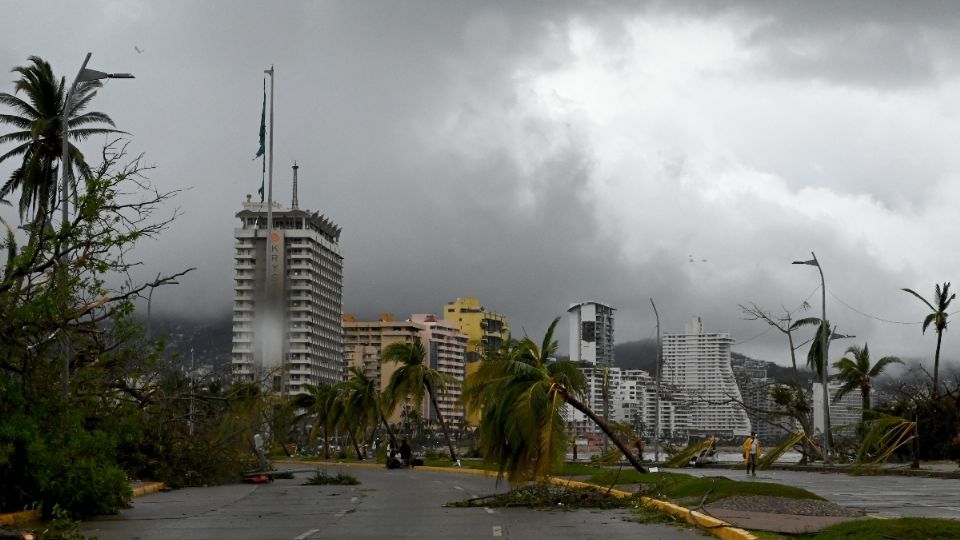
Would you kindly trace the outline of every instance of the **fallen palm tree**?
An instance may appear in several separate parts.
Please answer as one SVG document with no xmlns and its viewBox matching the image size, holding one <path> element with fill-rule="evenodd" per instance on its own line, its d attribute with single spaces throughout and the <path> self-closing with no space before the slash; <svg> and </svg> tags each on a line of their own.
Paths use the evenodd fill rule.
<svg viewBox="0 0 960 540">
<path fill-rule="evenodd" d="M 672 456 L 664 464 L 665 467 L 673 468 L 684 467 L 688 465 L 690 461 L 712 446 L 713 440 L 708 438 L 691 444 L 682 449 Z"/>
<path fill-rule="evenodd" d="M 856 463 L 866 465 L 877 465 L 886 461 L 899 449 L 912 442 L 917 435 L 917 423 L 896 416 L 884 415 L 870 422 L 870 429 L 865 435 L 856 455 Z"/>
<path fill-rule="evenodd" d="M 803 431 L 794 434 L 783 441 L 780 445 L 773 449 L 766 452 L 759 461 L 758 466 L 761 470 L 768 468 L 776 462 L 784 453 L 801 445 L 806 441 L 808 448 L 812 450 L 814 455 L 820 454 L 820 450 L 815 444 Z"/>
</svg>

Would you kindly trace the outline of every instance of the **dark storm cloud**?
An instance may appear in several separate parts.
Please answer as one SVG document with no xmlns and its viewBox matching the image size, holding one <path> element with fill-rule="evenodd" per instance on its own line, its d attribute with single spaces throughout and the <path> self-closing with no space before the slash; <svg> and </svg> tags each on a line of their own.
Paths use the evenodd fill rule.
<svg viewBox="0 0 960 540">
<path fill-rule="evenodd" d="M 160 240 L 143 244 L 144 276 L 196 265 L 199 271 L 154 294 L 154 310 L 201 316 L 228 316 L 232 299 L 232 228 L 243 197 L 260 187 L 260 162 L 253 161 L 262 95 L 262 69 L 277 65 L 275 200 L 289 204 L 292 160 L 300 164 L 300 205 L 325 214 L 343 227 L 345 310 L 369 318 L 381 312 L 435 312 L 456 296 L 478 296 L 486 307 L 509 316 L 515 333 L 537 336 L 572 302 L 595 299 L 615 305 L 618 340 L 650 337 L 655 327 L 649 298 L 654 296 L 668 332 L 699 314 L 709 330 L 729 331 L 744 341 L 766 328 L 740 319 L 736 304 L 753 301 L 774 310 L 797 307 L 818 285 L 817 272 L 788 265 L 814 248 L 825 263 L 829 288 L 850 305 L 888 318 L 917 319 L 923 314 L 897 287 L 928 287 L 951 262 L 941 262 L 926 245 L 891 263 L 870 232 L 944 222 L 946 231 L 957 229 L 951 217 L 936 220 L 957 168 L 947 133 L 925 127 L 938 121 L 941 104 L 922 101 L 958 72 L 950 45 L 958 25 L 955 4 L 847 3 L 826 7 L 809 3 L 621 2 L 305 2 L 301 3 L 211 2 L 138 3 L 105 1 L 76 4 L 10 2 L 23 24 L 10 28 L 0 46 L 1 66 L 21 65 L 31 53 L 50 59 L 58 73 L 72 74 L 88 49 L 98 69 L 135 72 L 137 80 L 107 83 L 94 108 L 109 112 L 156 168 L 150 177 L 164 189 L 190 188 L 177 201 L 186 214 Z M 709 29 L 729 30 L 743 63 L 645 95 L 679 70 L 697 49 L 729 45 L 700 34 L 657 50 L 665 57 L 647 57 L 637 44 L 699 21 Z M 842 329 L 887 345 L 928 346 L 912 327 L 893 329 L 827 300 Z M 885 111 L 906 119 L 868 132 L 858 104 L 872 92 L 905 101 Z M 743 344 L 743 350 L 785 361 L 781 337 L 769 333 Z M 563 78 L 572 65 L 610 73 L 605 80 Z M 590 100 L 606 101 L 621 121 L 600 125 Z M 68 26 L 77 31 L 40 41 L 44 28 Z M 826 89 L 822 103 L 797 103 L 812 88 Z M 632 149 L 625 157 L 607 153 L 621 139 Z M 604 85 L 624 85 L 620 94 L 590 94 Z M 770 177 L 737 191 L 737 184 L 760 174 Z M 727 76 L 733 86 L 709 86 Z M 703 192 L 733 190 L 711 199 Z M 907 189 L 904 178 L 924 180 Z"/>
</svg>

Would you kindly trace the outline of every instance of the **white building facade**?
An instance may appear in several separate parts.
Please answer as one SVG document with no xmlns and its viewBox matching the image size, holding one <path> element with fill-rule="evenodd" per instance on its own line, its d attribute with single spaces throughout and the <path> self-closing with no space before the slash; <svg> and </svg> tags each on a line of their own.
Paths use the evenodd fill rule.
<svg viewBox="0 0 960 540">
<path fill-rule="evenodd" d="M 282 395 L 302 393 L 304 384 L 336 383 L 343 379 L 344 365 L 342 314 L 343 257 L 339 244 L 341 228 L 323 216 L 296 208 L 285 208 L 274 202 L 272 231 L 267 231 L 267 204 L 252 201 L 249 195 L 237 215 L 241 225 L 234 229 L 235 245 L 235 296 L 233 316 L 232 368 L 235 379 L 248 382 L 258 381 Z M 269 274 L 270 285 L 267 293 L 267 279 Z"/>
<path fill-rule="evenodd" d="M 731 367 L 730 348 L 734 341 L 728 333 L 706 333 L 703 329 L 702 321 L 698 318 L 685 326 L 685 332 L 681 334 L 664 334 L 662 343 L 663 353 L 663 381 L 682 392 L 690 402 L 692 431 L 706 435 L 731 436 L 747 436 L 750 432 L 751 426 L 748 416 L 740 405 L 742 398 Z"/>
<path fill-rule="evenodd" d="M 828 382 L 829 397 L 829 407 L 831 431 L 836 435 L 851 437 L 856 436 L 856 426 L 862 419 L 862 393 L 857 389 L 846 394 L 839 400 L 836 399 L 836 392 L 843 386 L 840 382 L 832 380 Z M 823 406 L 822 383 L 814 383 L 812 392 L 814 424 L 814 432 L 823 434 Z"/>
<path fill-rule="evenodd" d="M 613 365 L 614 357 L 614 308 L 602 303 L 591 301 L 572 304 L 568 309 L 569 319 L 569 340 L 570 360 L 583 364 L 592 365 Z"/>
</svg>

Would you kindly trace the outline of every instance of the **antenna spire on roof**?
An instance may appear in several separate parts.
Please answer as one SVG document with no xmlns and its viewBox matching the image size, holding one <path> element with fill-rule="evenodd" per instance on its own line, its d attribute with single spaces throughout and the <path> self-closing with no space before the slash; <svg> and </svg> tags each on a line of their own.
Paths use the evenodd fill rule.
<svg viewBox="0 0 960 540">
<path fill-rule="evenodd" d="M 293 181 L 292 198 L 292 202 L 291 209 L 298 209 L 298 166 L 295 160 L 292 169 L 293 167 Z"/>
</svg>

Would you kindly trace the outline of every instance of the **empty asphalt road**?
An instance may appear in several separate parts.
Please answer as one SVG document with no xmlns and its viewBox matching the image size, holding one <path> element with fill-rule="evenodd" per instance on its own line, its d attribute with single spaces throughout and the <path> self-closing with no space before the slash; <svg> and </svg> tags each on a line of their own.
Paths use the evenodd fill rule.
<svg viewBox="0 0 960 540">
<path fill-rule="evenodd" d="M 443 508 L 445 502 L 491 494 L 508 488 L 487 477 L 414 470 L 395 470 L 350 468 L 343 471 L 361 480 L 358 486 L 302 486 L 309 474 L 298 474 L 295 479 L 260 485 L 236 485 L 184 489 L 150 495 L 135 500 L 134 507 L 119 514 L 85 522 L 83 532 L 104 540 L 282 539 L 286 540 L 423 538 L 428 539 L 524 539 L 645 538 L 669 540 L 703 538 L 698 531 L 660 524 L 642 524 L 630 520 L 630 513 L 623 510 L 535 510 L 516 508 Z M 328 473 L 337 472 L 336 468 L 328 467 Z"/>
</svg>

